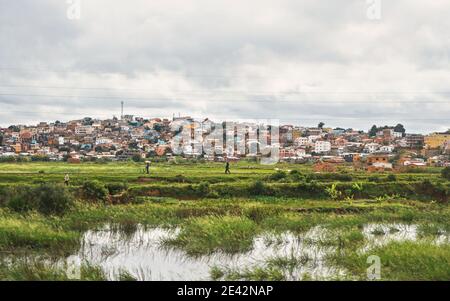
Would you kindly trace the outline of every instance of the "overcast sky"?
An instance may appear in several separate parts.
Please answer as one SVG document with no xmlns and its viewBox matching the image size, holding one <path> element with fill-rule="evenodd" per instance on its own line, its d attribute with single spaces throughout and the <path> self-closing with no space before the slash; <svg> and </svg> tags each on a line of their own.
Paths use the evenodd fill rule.
<svg viewBox="0 0 450 301">
<path fill-rule="evenodd" d="M 280 119 L 282 123 L 312 126 L 321 121 L 332 127 L 340 126 L 367 130 L 373 124 L 386 125 L 404 124 L 408 132 L 426 132 L 447 130 L 450 123 L 450 0 L 382 0 L 379 20 L 376 5 L 362 0 L 211 0 L 82 0 L 79 20 L 76 8 L 64 0 L 0 0 L 0 126 L 15 124 L 31 124 L 41 121 L 78 119 L 87 116 L 103 118 L 120 115 L 120 101 L 125 100 L 125 113 L 148 117 L 171 117 L 173 113 L 220 120 L 262 118 Z"/>
</svg>

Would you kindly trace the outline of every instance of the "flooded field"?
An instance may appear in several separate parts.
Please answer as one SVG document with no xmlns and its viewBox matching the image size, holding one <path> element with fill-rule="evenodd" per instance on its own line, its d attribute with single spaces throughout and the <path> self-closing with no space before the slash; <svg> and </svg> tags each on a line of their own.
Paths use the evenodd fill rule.
<svg viewBox="0 0 450 301">
<path fill-rule="evenodd" d="M 178 236 L 179 229 L 148 228 L 138 225 L 134 231 L 122 231 L 110 226 L 106 226 L 98 230 L 87 231 L 83 236 L 80 251 L 67 258 L 67 262 L 72 265 L 78 265 L 85 263 L 101 267 L 110 280 L 116 280 L 120 272 L 126 271 L 136 279 L 141 280 L 210 280 L 214 271 L 221 271 L 219 276 L 213 277 L 220 279 L 233 272 L 236 278 L 240 278 L 240 273 L 270 266 L 278 263 L 285 280 L 296 280 L 309 279 L 322 280 L 347 278 L 346 271 L 329 263 L 327 257 L 337 252 L 339 247 L 329 242 L 338 234 L 336 232 L 317 226 L 302 234 L 295 234 L 291 232 L 277 233 L 267 233 L 254 237 L 251 251 L 235 254 L 227 254 L 223 252 L 215 252 L 209 255 L 189 256 L 184 250 L 164 245 L 165 240 Z M 377 246 L 381 246 L 393 241 L 415 241 L 420 240 L 417 225 L 400 224 L 366 224 L 360 232 L 363 236 L 363 244 L 358 251 L 362 252 Z M 433 243 L 449 243 L 449 238 L 445 235 L 438 235 Z"/>
</svg>

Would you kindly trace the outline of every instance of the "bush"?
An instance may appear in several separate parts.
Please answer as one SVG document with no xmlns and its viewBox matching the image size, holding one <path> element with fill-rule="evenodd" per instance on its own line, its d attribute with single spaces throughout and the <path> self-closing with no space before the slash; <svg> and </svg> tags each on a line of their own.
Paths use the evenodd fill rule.
<svg viewBox="0 0 450 301">
<path fill-rule="evenodd" d="M 305 176 L 302 174 L 297 170 L 293 170 L 289 172 L 290 176 L 290 179 L 291 177 L 292 181 L 297 182 L 303 181 L 305 180 Z"/>
<path fill-rule="evenodd" d="M 60 185 L 48 184 L 44 184 L 39 186 L 36 190 L 37 202 L 37 210 L 44 214 L 62 214 L 72 207 L 73 203 L 74 203 L 72 195 L 68 193 L 66 189 Z"/>
<path fill-rule="evenodd" d="M 87 181 L 83 183 L 82 188 L 82 193 L 84 198 L 90 200 L 95 201 L 99 200 L 102 201 L 106 201 L 106 200 L 108 196 L 108 190 L 103 184 L 98 181 Z"/>
<path fill-rule="evenodd" d="M 444 179 L 450 180 L 450 167 L 446 167 L 442 170 L 441 174 Z"/>
<path fill-rule="evenodd" d="M 259 180 L 258 180 L 253 183 L 252 184 L 250 188 L 250 192 L 256 195 L 260 195 L 264 194 L 265 190 L 265 186 L 263 182 Z"/>
<path fill-rule="evenodd" d="M 209 182 L 203 181 L 197 185 L 196 189 L 200 196 L 207 196 L 210 191 Z"/>
<path fill-rule="evenodd" d="M 131 161 L 137 162 L 141 162 L 142 160 L 142 159 L 141 155 L 137 154 L 136 154 L 134 155 L 133 155 L 131 159 L 133 160 Z"/>
<path fill-rule="evenodd" d="M 33 201 L 31 197 L 34 193 L 30 188 L 31 187 L 22 187 L 22 188 L 13 192 L 8 196 L 7 197 L 6 206 L 11 209 L 17 212 L 26 212 L 33 209 Z"/>
<path fill-rule="evenodd" d="M 34 209 L 41 213 L 48 215 L 54 214 L 59 215 L 63 214 L 73 206 L 73 197 L 62 185 L 48 184 L 41 184 L 36 187 L 20 187 L 12 192 L 6 205 L 13 210 L 19 212 L 25 212 Z"/>
<path fill-rule="evenodd" d="M 287 175 L 286 174 L 284 171 L 278 171 L 274 173 L 269 176 L 268 179 L 271 181 L 278 181 L 286 178 Z"/>
<path fill-rule="evenodd" d="M 31 161 L 36 162 L 49 162 L 50 160 L 50 158 L 48 156 L 44 155 L 34 155 L 31 157 Z"/>
<path fill-rule="evenodd" d="M 377 176 L 370 176 L 368 179 L 369 182 L 373 182 L 378 183 L 380 182 L 380 178 Z"/>
<path fill-rule="evenodd" d="M 392 174 L 389 174 L 386 179 L 388 180 L 386 181 L 392 182 L 397 181 L 397 179 L 396 175 Z"/>
<path fill-rule="evenodd" d="M 128 184 L 126 183 L 108 183 L 110 184 L 106 184 L 106 187 L 109 193 L 109 194 L 114 195 L 119 194 L 124 191 L 128 190 Z"/>
<path fill-rule="evenodd" d="M 0 163 L 7 163 L 16 162 L 16 158 L 13 156 L 3 156 L 1 157 L 0 158 Z"/>
</svg>

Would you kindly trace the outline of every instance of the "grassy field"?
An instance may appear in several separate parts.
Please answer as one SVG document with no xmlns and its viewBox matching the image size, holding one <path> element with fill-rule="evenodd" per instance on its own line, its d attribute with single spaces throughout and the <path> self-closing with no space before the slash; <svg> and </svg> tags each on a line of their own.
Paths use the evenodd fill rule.
<svg viewBox="0 0 450 301">
<path fill-rule="evenodd" d="M 367 279 L 367 258 L 371 255 L 379 256 L 381 263 L 381 280 L 450 280 L 450 250 L 449 246 L 450 212 L 448 201 L 450 182 L 441 177 L 440 169 L 432 168 L 399 174 L 368 174 L 364 172 L 354 172 L 350 166 L 342 167 L 337 173 L 314 173 L 311 166 L 284 164 L 269 166 L 246 162 L 231 164 L 231 175 L 224 175 L 224 164 L 179 162 L 175 163 L 154 163 L 149 176 L 143 173 L 144 165 L 137 163 L 88 163 L 73 165 L 62 163 L 0 163 L 0 278 L 6 280 L 68 280 L 62 260 L 82 249 L 86 231 L 97 231 L 106 225 L 123 234 L 124 242 L 131 237 L 138 227 L 176 230 L 174 235 L 160 239 L 159 246 L 166 251 L 175 250 L 190 260 L 218 255 L 244 257 L 261 247 L 260 253 L 276 250 L 257 261 L 240 268 L 223 265 L 210 265 L 208 273 L 209 279 L 234 280 L 238 279 L 263 280 Z M 83 262 L 78 279 L 102 280 L 111 278 L 105 270 L 93 262 Z M 128 280 L 143 278 L 126 268 L 116 272 L 115 279 Z M 294 239 L 299 250 L 288 254 L 278 251 L 291 244 Z M 62 187 L 65 173 L 70 173 L 70 187 Z M 314 248 L 314 254 L 305 252 Z M 263 248 L 257 244 L 264 241 Z"/>
</svg>

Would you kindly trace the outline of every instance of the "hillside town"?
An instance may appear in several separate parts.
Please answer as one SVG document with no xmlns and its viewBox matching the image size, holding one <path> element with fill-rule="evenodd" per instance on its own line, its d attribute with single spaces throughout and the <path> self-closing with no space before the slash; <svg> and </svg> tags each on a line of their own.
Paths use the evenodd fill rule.
<svg viewBox="0 0 450 301">
<path fill-rule="evenodd" d="M 221 127 L 223 123 L 216 123 L 208 119 L 197 121 L 190 117 L 175 117 L 168 119 L 154 118 L 148 119 L 127 115 L 103 120 L 87 117 L 82 119 L 65 122 L 56 121 L 51 123 L 43 122 L 33 126 L 19 125 L 12 125 L 6 128 L 0 128 L 0 160 L 4 162 L 19 161 L 66 161 L 74 164 L 87 161 L 121 161 L 132 160 L 137 162 L 153 158 L 164 160 L 172 160 L 177 157 L 192 158 L 216 161 L 236 161 L 244 159 L 257 160 L 261 155 L 258 146 L 258 140 L 247 134 L 237 135 L 234 128 L 228 130 L 234 142 L 232 147 L 213 143 L 214 152 L 207 154 L 201 146 L 208 138 L 215 128 Z M 337 165 L 350 162 L 357 168 L 364 168 L 372 172 L 390 170 L 397 168 L 418 168 L 428 166 L 450 166 L 450 131 L 439 133 L 431 133 L 427 135 L 408 133 L 402 125 L 378 127 L 374 125 L 369 131 L 339 128 L 329 128 L 322 122 L 316 127 L 305 127 L 290 125 L 279 125 L 275 144 L 279 153 L 278 160 L 301 164 L 311 162 L 315 163 L 318 170 L 334 170 Z M 180 121 L 185 128 L 187 124 L 192 137 L 177 153 L 173 149 L 173 139 L 181 132 Z M 256 144 L 257 152 L 251 152 L 252 144 Z M 239 143 L 245 147 L 237 148 L 234 143 Z M 264 135 L 261 130 L 258 135 Z"/>
</svg>

